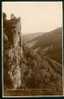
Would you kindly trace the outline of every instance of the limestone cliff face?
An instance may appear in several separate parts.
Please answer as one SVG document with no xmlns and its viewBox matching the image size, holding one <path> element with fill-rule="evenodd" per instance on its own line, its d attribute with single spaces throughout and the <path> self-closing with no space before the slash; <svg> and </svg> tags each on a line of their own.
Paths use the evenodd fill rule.
<svg viewBox="0 0 64 99">
<path fill-rule="evenodd" d="M 23 53 L 22 46 L 21 42 L 22 44 L 21 39 L 21 22 L 20 18 L 17 18 L 13 17 L 13 18 L 9 20 L 5 19 L 7 20 L 3 20 L 3 25 L 4 23 L 3 28 L 4 32 L 3 30 L 4 34 L 4 57 L 5 63 L 4 61 L 4 66 L 5 76 L 4 74 L 5 78 L 4 76 L 5 80 L 5 86 L 7 87 L 8 86 L 9 88 L 8 81 L 8 80 L 11 81 L 12 85 L 12 89 L 13 87 L 16 88 L 21 86 L 21 71 L 20 64 L 21 58 L 23 55 L 22 56 Z M 7 40 L 6 38 L 7 36 Z"/>
<path fill-rule="evenodd" d="M 10 49 L 8 54 L 9 56 L 9 68 L 8 73 L 12 82 L 12 86 L 13 84 L 12 88 L 16 88 L 21 86 L 21 65 L 20 67 L 21 63 L 20 65 L 22 55 L 21 52 L 21 48 L 19 47 L 15 47 L 17 48 L 12 48 Z"/>
</svg>

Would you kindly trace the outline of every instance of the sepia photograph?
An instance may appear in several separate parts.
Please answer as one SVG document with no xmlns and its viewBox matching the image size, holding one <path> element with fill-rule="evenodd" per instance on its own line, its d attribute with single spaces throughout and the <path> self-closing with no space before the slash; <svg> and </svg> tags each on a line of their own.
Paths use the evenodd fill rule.
<svg viewBox="0 0 64 99">
<path fill-rule="evenodd" d="M 64 73 L 63 75 L 64 68 L 63 70 L 63 8 L 62 3 L 61 1 L 55 2 L 13 2 L 9 1 L 11 2 L 2 2 L 2 60 L 3 58 L 2 64 L 3 62 L 2 69 L 2 96 L 5 97 L 10 97 L 14 96 L 15 97 L 20 96 L 18 97 L 32 96 L 30 97 L 37 96 L 63 96 L 64 94 L 64 89 L 63 91 L 64 86 L 63 77 Z"/>
</svg>

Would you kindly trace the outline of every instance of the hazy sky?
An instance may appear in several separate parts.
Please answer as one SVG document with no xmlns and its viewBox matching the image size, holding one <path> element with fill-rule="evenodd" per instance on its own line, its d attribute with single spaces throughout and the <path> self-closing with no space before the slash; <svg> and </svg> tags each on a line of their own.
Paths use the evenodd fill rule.
<svg viewBox="0 0 64 99">
<path fill-rule="evenodd" d="M 10 18 L 10 14 L 12 13 L 15 14 L 16 17 L 21 17 L 22 28 L 22 32 L 25 33 L 41 32 L 46 32 L 50 31 L 54 29 L 62 26 L 62 2 L 40 2 L 42 3 L 38 2 L 30 2 L 32 3 L 28 2 L 30 3 L 26 2 L 3 2 L 2 5 L 2 11 L 5 12 L 6 12 L 8 18 Z"/>
</svg>

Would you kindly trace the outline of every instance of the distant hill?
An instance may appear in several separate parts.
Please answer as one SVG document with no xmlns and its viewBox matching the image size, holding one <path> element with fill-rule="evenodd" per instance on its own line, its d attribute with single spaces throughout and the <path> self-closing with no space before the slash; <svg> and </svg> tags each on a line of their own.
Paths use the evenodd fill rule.
<svg viewBox="0 0 64 99">
<path fill-rule="evenodd" d="M 37 40 L 38 38 L 37 42 L 34 47 L 38 47 L 39 46 L 45 48 L 43 47 L 48 46 L 52 44 L 57 44 L 61 45 L 62 39 L 62 33 L 60 28 L 58 29 L 57 29 L 42 35 L 36 38 Z"/>
<path fill-rule="evenodd" d="M 62 54 L 61 56 L 62 52 L 62 28 L 57 28 L 59 29 L 56 29 L 52 31 L 45 33 L 43 33 L 39 32 L 41 33 L 36 33 L 25 35 L 23 38 L 24 43 L 30 48 L 35 49 L 33 50 L 38 51 L 42 53 L 40 54 L 45 53 L 56 60 L 56 58 L 58 62 L 59 60 L 61 63 Z"/>
<path fill-rule="evenodd" d="M 61 37 L 62 35 L 62 28 L 57 28 L 59 29 L 56 29 L 52 31 L 45 33 L 41 32 L 29 34 L 23 36 L 23 40 L 25 44 L 29 45 L 29 43 L 36 42 L 37 40 L 37 42 L 34 47 L 37 47 L 41 45 L 42 43 L 42 46 L 52 43 L 58 41 L 63 37 Z M 61 43 L 61 42 L 60 41 L 60 43 Z M 45 44 L 44 45 L 44 43 L 45 43 Z"/>
<path fill-rule="evenodd" d="M 35 39 L 35 38 L 40 36 L 44 33 L 40 32 L 36 32 L 38 33 L 32 33 L 24 35 L 23 34 L 23 39 L 24 43 L 30 42 L 30 41 Z"/>
</svg>

